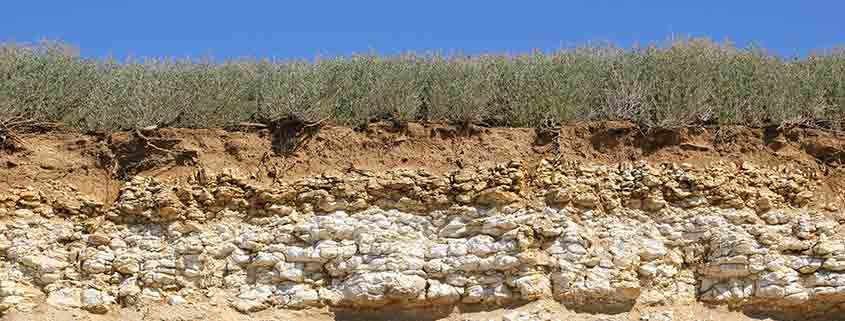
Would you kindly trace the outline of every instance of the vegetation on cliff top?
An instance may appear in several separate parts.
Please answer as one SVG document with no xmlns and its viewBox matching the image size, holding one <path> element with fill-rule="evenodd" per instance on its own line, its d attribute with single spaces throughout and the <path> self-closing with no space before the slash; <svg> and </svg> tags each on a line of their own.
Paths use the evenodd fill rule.
<svg viewBox="0 0 845 321">
<path fill-rule="evenodd" d="M 0 44 L 0 124 L 11 124 L 19 120 L 60 123 L 83 130 L 127 130 L 151 126 L 166 127 L 224 127 L 242 122 L 269 122 L 291 116 L 309 122 L 326 121 L 353 127 L 377 118 L 404 121 L 437 121 L 494 126 L 535 127 L 590 120 L 629 120 L 646 127 L 668 127 L 734 124 L 752 126 L 791 124 L 841 130 L 845 124 L 845 52 L 834 50 L 800 59 L 785 59 L 755 48 L 741 49 L 704 39 L 686 39 L 641 48 L 622 49 L 611 46 L 593 46 L 564 49 L 555 52 L 512 55 L 448 56 L 437 54 L 390 56 L 361 55 L 312 61 L 287 61 L 244 59 L 216 62 L 188 59 L 97 60 L 77 57 L 66 43 L 46 42 L 34 45 Z"/>
</svg>

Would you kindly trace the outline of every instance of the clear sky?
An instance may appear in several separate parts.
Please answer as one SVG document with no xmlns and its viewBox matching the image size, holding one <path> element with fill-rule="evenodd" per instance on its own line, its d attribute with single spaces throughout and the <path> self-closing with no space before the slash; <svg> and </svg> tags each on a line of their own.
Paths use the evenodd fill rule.
<svg viewBox="0 0 845 321">
<path fill-rule="evenodd" d="M 210 56 L 217 58 L 245 57 L 308 58 L 369 52 L 392 54 L 409 51 L 423 52 L 433 50 L 471 54 L 483 52 L 524 52 L 536 49 L 547 50 L 593 42 L 608 41 L 622 46 L 666 40 L 672 35 L 708 36 L 716 40 L 730 39 L 742 47 L 753 42 L 777 54 L 788 56 L 802 55 L 814 49 L 826 48 L 845 43 L 845 0 L 767 1 L 745 0 L 684 1 L 680 0 L 626 1 L 508 1 L 436 0 L 414 1 L 294 1 L 138 0 L 134 1 L 64 0 L 5 0 L 0 11 L 0 41 L 31 42 L 45 38 L 65 41 L 79 47 L 82 55 L 88 57 L 165 56 L 169 57 Z"/>
</svg>

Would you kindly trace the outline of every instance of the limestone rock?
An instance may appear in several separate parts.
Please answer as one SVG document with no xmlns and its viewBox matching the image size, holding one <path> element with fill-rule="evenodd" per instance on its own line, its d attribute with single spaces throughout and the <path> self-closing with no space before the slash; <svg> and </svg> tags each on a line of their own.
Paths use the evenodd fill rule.
<svg viewBox="0 0 845 321">
<path fill-rule="evenodd" d="M 203 183 L 143 177 L 134 178 L 123 186 L 114 205 L 82 200 L 60 201 L 62 192 L 21 189 L 0 196 L 0 210 L 21 217 L 0 225 L 0 308 L 22 310 L 38 302 L 105 313 L 117 300 L 124 306 L 167 303 L 177 305 L 206 295 L 245 313 L 271 308 L 298 309 L 325 305 L 342 308 L 415 307 L 464 303 L 499 306 L 512 302 L 551 298 L 572 304 L 633 304 L 647 308 L 695 300 L 738 307 L 758 303 L 768 309 L 837 305 L 845 296 L 845 244 L 838 238 L 841 222 L 837 213 L 820 214 L 814 175 L 786 168 L 773 169 L 727 163 L 702 168 L 686 164 L 618 164 L 613 166 L 561 161 L 542 161 L 528 176 L 520 162 L 489 167 L 469 167 L 444 175 L 405 169 L 376 173 L 323 174 L 262 187 L 234 172 L 205 177 Z M 521 311 L 505 316 L 515 320 L 545 320 L 552 317 L 542 311 Z M 666 320 L 665 314 L 644 315 L 649 320 Z"/>
<path fill-rule="evenodd" d="M 181 305 L 187 303 L 187 300 L 183 297 L 179 295 L 173 295 L 168 297 L 168 304 L 173 305 Z"/>
<path fill-rule="evenodd" d="M 62 288 L 52 292 L 48 295 L 47 302 L 48 304 L 59 307 L 65 307 L 78 308 L 82 307 L 82 291 L 77 288 Z"/>
<path fill-rule="evenodd" d="M 81 297 L 80 301 L 83 308 L 93 313 L 102 314 L 107 313 L 109 309 L 109 306 L 115 303 L 115 298 L 108 294 L 95 289 L 90 288 L 81 291 Z"/>
<path fill-rule="evenodd" d="M 272 287 L 268 286 L 258 286 L 260 287 L 251 288 L 241 292 L 236 298 L 231 301 L 231 306 L 239 311 L 244 313 L 257 311 L 265 309 L 269 307 L 269 301 L 274 291 Z"/>
</svg>

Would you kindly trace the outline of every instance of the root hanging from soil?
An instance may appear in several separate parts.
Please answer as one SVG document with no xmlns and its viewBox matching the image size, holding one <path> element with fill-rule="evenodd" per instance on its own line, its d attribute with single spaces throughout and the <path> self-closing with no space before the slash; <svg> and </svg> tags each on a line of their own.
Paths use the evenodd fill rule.
<svg viewBox="0 0 845 321">
<path fill-rule="evenodd" d="M 365 122 L 353 128 L 357 132 L 366 132 L 370 129 L 371 125 L 378 124 L 388 124 L 390 126 L 383 128 L 390 132 L 399 133 L 406 132 L 408 127 L 408 122 L 402 120 L 394 114 L 388 112 L 384 112 L 375 115 L 371 117 Z"/>
<path fill-rule="evenodd" d="M 3 152 L 13 154 L 20 151 L 24 150 L 22 141 L 18 138 L 16 134 L 10 130 L 4 129 L 0 129 L 0 152 Z"/>
<path fill-rule="evenodd" d="M 555 159 L 556 158 L 560 157 L 560 131 L 561 127 L 557 124 L 548 123 L 543 125 L 535 127 L 535 134 L 536 136 L 534 142 L 533 142 L 535 146 L 548 146 L 549 150 Z"/>
<path fill-rule="evenodd" d="M 467 137 L 471 137 L 479 135 L 484 132 L 484 128 L 475 124 L 466 122 L 452 124 L 447 127 L 443 128 L 434 128 L 434 135 L 438 136 L 442 138 L 452 138 Z"/>
<path fill-rule="evenodd" d="M 296 116 L 288 116 L 288 117 L 273 121 L 269 125 L 271 133 L 272 148 L 275 155 L 288 156 L 296 152 L 299 147 L 305 144 L 318 133 L 320 129 L 324 124 L 326 119 L 315 122 L 307 122 Z"/>
<path fill-rule="evenodd" d="M 14 117 L 0 117 L 0 152 L 3 152 L 11 154 L 28 150 L 24 146 L 23 140 L 17 135 L 22 132 L 46 132 L 59 126 L 52 123 L 39 122 L 33 119 L 16 116 Z"/>
<path fill-rule="evenodd" d="M 126 180 L 140 172 L 151 169 L 176 165 L 185 166 L 192 166 L 198 164 L 199 156 L 198 151 L 181 149 L 176 147 L 181 141 L 180 139 L 171 139 L 153 136 L 157 135 L 156 128 L 136 130 L 132 133 L 132 138 L 128 141 L 120 143 L 109 142 L 110 155 L 105 158 L 111 158 L 111 171 L 118 179 Z"/>
</svg>

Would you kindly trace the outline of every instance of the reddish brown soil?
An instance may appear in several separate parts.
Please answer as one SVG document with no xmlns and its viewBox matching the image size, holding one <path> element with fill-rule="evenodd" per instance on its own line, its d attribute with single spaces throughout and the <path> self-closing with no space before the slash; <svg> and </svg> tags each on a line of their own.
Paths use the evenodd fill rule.
<svg viewBox="0 0 845 321">
<path fill-rule="evenodd" d="M 326 173 L 340 173 L 351 170 L 382 171 L 397 168 L 423 168 L 435 173 L 443 173 L 467 166 L 496 164 L 518 159 L 531 164 L 547 157 L 611 164 L 639 161 L 687 163 L 704 166 L 715 163 L 752 161 L 756 166 L 778 166 L 813 173 L 822 179 L 827 197 L 839 197 L 845 189 L 845 137 L 829 132 L 800 128 L 783 130 L 745 127 L 694 128 L 644 131 L 632 124 L 621 122 L 599 122 L 566 126 L 560 129 L 558 139 L 540 139 L 532 128 L 481 128 L 470 134 L 462 133 L 447 126 L 414 124 L 396 128 L 386 123 L 374 123 L 363 131 L 326 125 L 312 134 L 296 137 L 296 149 L 281 155 L 274 154 L 272 134 L 266 129 L 255 131 L 228 131 L 220 129 L 163 129 L 144 132 L 145 141 L 139 141 L 135 133 L 115 133 L 108 135 L 87 135 L 66 131 L 32 134 L 18 133 L 21 151 L 0 151 L 0 192 L 13 187 L 30 186 L 38 188 L 53 187 L 57 184 L 71 185 L 83 193 L 107 202 L 115 197 L 122 180 L 134 174 L 160 177 L 165 180 L 188 178 L 201 166 L 211 172 L 234 170 L 253 177 L 257 184 L 266 184 Z"/>
</svg>

